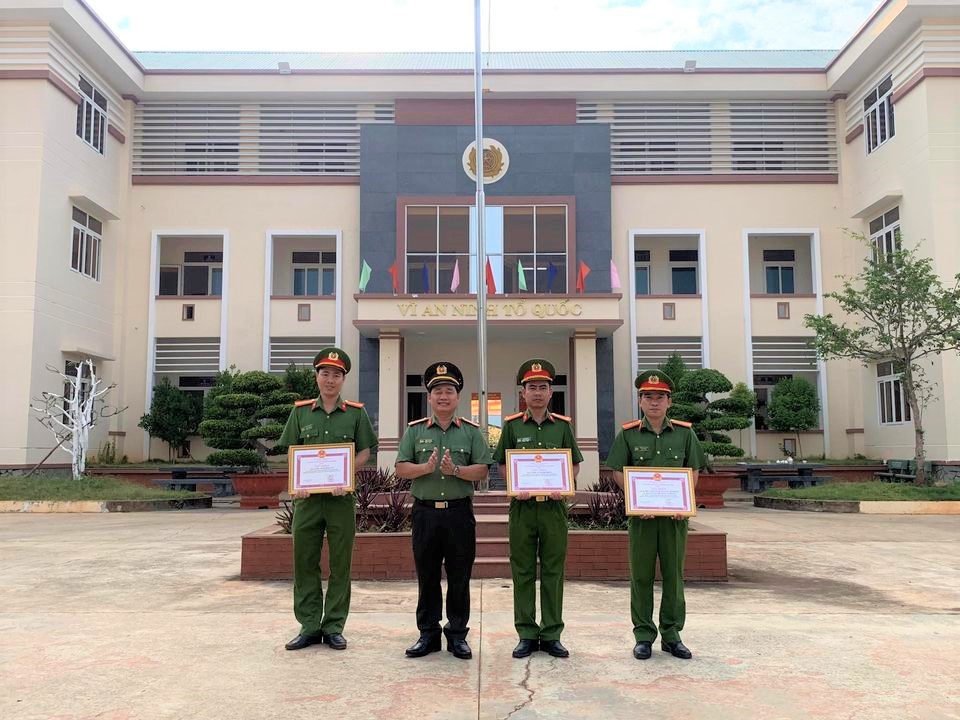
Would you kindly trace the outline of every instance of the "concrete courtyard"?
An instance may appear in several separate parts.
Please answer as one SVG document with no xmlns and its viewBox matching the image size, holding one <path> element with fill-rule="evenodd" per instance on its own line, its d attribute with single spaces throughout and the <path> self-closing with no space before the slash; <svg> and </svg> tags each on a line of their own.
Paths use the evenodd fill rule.
<svg viewBox="0 0 960 720">
<path fill-rule="evenodd" d="M 403 649 L 417 638 L 414 617 L 416 586 L 410 583 L 355 583 L 345 653 L 319 646 L 287 653 L 282 644 L 296 634 L 289 582 L 240 582 L 240 534 L 270 524 L 273 512 L 226 509 L 111 515 L 0 515 L 0 719 L 131 720 L 266 718 L 579 718 L 840 719 L 857 720 L 960 718 L 960 518 L 811 514 L 736 507 L 702 513 L 701 522 L 729 532 L 730 583 L 688 585 L 686 643 L 696 655 L 687 663 L 659 651 L 647 662 L 633 660 L 626 583 L 567 583 L 564 640 L 573 656 L 559 661 L 540 653 L 522 662 L 509 657 L 515 642 L 509 579 L 473 582 L 472 661 L 458 661 L 444 651 L 416 661 L 404 658 Z"/>
</svg>

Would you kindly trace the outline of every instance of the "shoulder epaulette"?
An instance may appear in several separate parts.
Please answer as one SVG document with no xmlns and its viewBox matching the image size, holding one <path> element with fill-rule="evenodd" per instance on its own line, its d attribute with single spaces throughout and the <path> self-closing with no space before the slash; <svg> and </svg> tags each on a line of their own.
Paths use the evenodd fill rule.
<svg viewBox="0 0 960 720">
<path fill-rule="evenodd" d="M 552 417 L 560 419 L 569 423 L 572 423 L 572 418 L 568 416 L 563 415 L 556 413 L 551 413 Z"/>
<path fill-rule="evenodd" d="M 346 400 L 344 403 L 345 405 L 356 408 L 363 408 L 365 403 L 359 402 Z"/>
<path fill-rule="evenodd" d="M 311 399 L 306 399 L 308 400 L 303 400 L 297 401 L 294 403 L 295 407 L 300 407 L 308 405 L 311 405 L 316 401 Z"/>
<path fill-rule="evenodd" d="M 473 426 L 479 428 L 479 423 L 475 422 L 470 419 L 461 416 L 461 421 Z"/>
<path fill-rule="evenodd" d="M 693 423 L 685 421 L 672 419 L 669 421 L 674 425 L 678 425 L 684 427 L 691 428 Z"/>
<path fill-rule="evenodd" d="M 425 422 L 430 418 L 426 417 L 424 417 L 419 419 L 408 422 L 408 426 L 412 426 L 421 423 Z"/>
<path fill-rule="evenodd" d="M 504 422 L 511 421 L 520 418 L 524 416 L 524 412 L 519 412 L 508 416 L 504 418 Z"/>
<path fill-rule="evenodd" d="M 621 428 L 625 430 L 628 429 L 632 429 L 641 425 L 643 420 L 635 420 L 622 424 Z"/>
</svg>

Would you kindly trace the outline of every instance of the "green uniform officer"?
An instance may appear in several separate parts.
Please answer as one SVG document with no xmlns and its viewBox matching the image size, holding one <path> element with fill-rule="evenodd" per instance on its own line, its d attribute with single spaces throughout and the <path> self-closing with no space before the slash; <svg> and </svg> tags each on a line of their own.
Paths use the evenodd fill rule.
<svg viewBox="0 0 960 720">
<path fill-rule="evenodd" d="M 650 658 L 652 641 L 656 638 L 658 629 L 653 620 L 653 587 L 658 556 L 662 579 L 662 593 L 659 620 L 662 650 L 682 659 L 690 659 L 692 654 L 679 637 L 685 622 L 683 572 L 688 525 L 687 519 L 676 517 L 631 516 L 629 520 L 629 551 L 631 574 L 631 613 L 636 643 L 633 653 L 638 660 Z M 624 424 L 615 439 L 605 464 L 615 471 L 615 479 L 622 488 L 624 466 L 687 467 L 694 469 L 694 484 L 700 469 L 706 467 L 706 457 L 689 423 L 665 418 L 671 404 L 672 380 L 660 371 L 647 371 L 638 375 L 635 385 L 639 390 L 642 419 Z"/>
<path fill-rule="evenodd" d="M 431 363 L 422 377 L 432 415 L 410 423 L 399 444 L 396 466 L 397 476 L 412 480 L 412 546 L 418 578 L 418 599 L 416 618 L 420 637 L 405 653 L 407 657 L 419 658 L 441 649 L 441 619 L 443 608 L 440 573 L 445 569 L 447 581 L 446 608 L 447 623 L 442 630 L 447 639 L 447 650 L 460 659 L 471 659 L 472 652 L 466 639 L 470 614 L 470 579 L 476 551 L 476 525 L 472 504 L 474 485 L 487 477 L 490 454 L 485 439 L 475 423 L 455 416 L 463 383 L 462 373 L 452 362 Z"/>
<path fill-rule="evenodd" d="M 539 648 L 555 657 L 569 657 L 569 652 L 559 640 L 564 627 L 562 617 L 563 589 L 568 530 L 566 506 L 559 493 L 531 497 L 529 493 L 521 493 L 510 501 L 509 518 L 510 559 L 513 584 L 515 626 L 520 640 L 512 654 L 516 658 L 526 657 Z M 506 449 L 570 448 L 576 476 L 583 458 L 576 443 L 569 417 L 548 412 L 555 375 L 554 365 L 545 360 L 532 358 L 520 367 L 517 377 L 527 410 L 505 418 L 500 439 L 493 457 L 505 474 Z M 538 556 L 540 564 L 540 586 L 541 624 L 536 623 L 536 581 Z"/>
<path fill-rule="evenodd" d="M 356 528 L 354 495 L 339 490 L 332 493 L 316 494 L 299 493 L 295 495 L 292 533 L 294 548 L 294 613 L 301 626 L 300 633 L 284 647 L 288 650 L 297 650 L 321 642 L 341 651 L 348 646 L 342 633 L 349 610 L 351 591 L 351 562 Z M 362 403 L 343 401 L 340 394 L 352 362 L 344 351 L 330 346 L 317 354 L 314 363 L 320 396 L 316 399 L 296 402 L 277 444 L 287 446 L 298 445 L 355 443 L 355 467 L 363 466 L 378 443 L 376 435 Z M 326 599 L 322 590 L 320 560 L 325 532 L 329 541 L 329 577 Z"/>
</svg>

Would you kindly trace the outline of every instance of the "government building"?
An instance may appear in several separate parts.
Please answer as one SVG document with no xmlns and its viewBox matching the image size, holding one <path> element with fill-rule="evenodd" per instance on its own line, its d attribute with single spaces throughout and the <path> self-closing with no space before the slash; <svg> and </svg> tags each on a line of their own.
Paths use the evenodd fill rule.
<svg viewBox="0 0 960 720">
<path fill-rule="evenodd" d="M 364 402 L 380 436 L 379 465 L 392 465 L 405 424 L 427 412 L 421 373 L 434 360 L 452 360 L 466 375 L 460 413 L 477 415 L 475 170 L 472 53 L 356 53 L 130 52 L 81 0 L 0 0 L 0 313 L 4 337 L 0 467 L 37 463 L 55 443 L 29 411 L 31 399 L 63 387 L 56 370 L 91 357 L 124 413 L 96 425 L 90 452 L 109 440 L 132 461 L 166 456 L 166 448 L 136 426 L 162 377 L 187 392 L 203 394 L 221 368 L 282 372 L 291 363 L 307 365 L 320 347 L 336 343 L 355 360 L 343 394 Z M 862 233 L 882 251 L 902 232 L 905 243 L 919 243 L 944 278 L 960 272 L 960 0 L 892 0 L 882 3 L 840 51 L 492 52 L 484 58 L 486 246 L 495 293 L 487 300 L 490 424 L 520 409 L 515 370 L 528 357 L 546 357 L 558 367 L 553 409 L 573 417 L 587 481 L 594 479 L 619 425 L 637 416 L 633 377 L 677 350 L 691 368 L 711 367 L 756 389 L 762 406 L 754 427 L 732 435 L 750 457 L 777 458 L 795 437 L 767 429 L 765 407 L 774 384 L 784 377 L 807 378 L 817 389 L 822 407 L 819 427 L 801 436 L 806 455 L 912 457 L 913 428 L 895 367 L 817 359 L 803 315 L 837 310 L 824 295 L 839 288 L 838 275 L 855 275 L 870 250 L 846 232 Z M 960 461 L 960 363 L 953 353 L 937 360 L 930 374 L 940 387 L 924 418 L 929 458 Z M 194 437 L 189 452 L 200 460 L 208 450 Z"/>
</svg>

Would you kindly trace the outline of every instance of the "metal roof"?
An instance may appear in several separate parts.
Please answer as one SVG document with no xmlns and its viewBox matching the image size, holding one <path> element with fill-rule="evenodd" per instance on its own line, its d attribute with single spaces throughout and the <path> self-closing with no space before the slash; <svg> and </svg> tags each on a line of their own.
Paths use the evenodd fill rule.
<svg viewBox="0 0 960 720">
<path fill-rule="evenodd" d="M 696 69 L 806 69 L 813 70 L 824 69 L 838 52 L 834 50 L 676 50 L 670 51 L 508 52 L 484 53 L 485 69 L 495 71 L 525 71 L 529 72 L 681 70 L 687 61 L 696 61 Z M 267 52 L 139 52 L 133 53 L 147 70 L 211 71 L 277 71 L 279 62 L 288 62 L 292 71 L 437 72 L 473 71 L 473 54 L 467 52 L 377 53 Z"/>
</svg>

